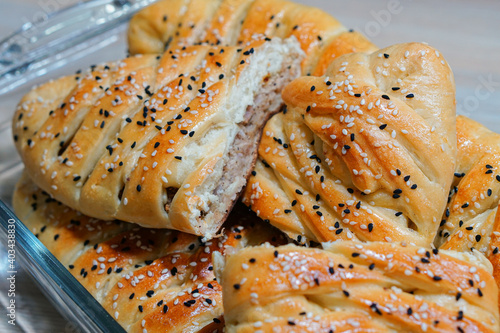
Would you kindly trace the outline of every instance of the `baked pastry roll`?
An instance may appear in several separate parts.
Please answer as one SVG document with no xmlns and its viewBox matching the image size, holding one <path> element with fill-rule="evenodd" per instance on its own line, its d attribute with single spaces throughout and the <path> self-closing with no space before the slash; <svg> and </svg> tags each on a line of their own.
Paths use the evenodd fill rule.
<svg viewBox="0 0 500 333">
<path fill-rule="evenodd" d="M 489 130 L 480 124 L 464 116 L 458 116 L 457 121 L 457 164 L 454 178 L 449 197 L 449 203 L 441 221 L 441 227 L 436 242 L 441 248 L 464 251 L 474 248 L 487 255 L 500 244 L 491 244 L 490 236 L 493 232 L 498 205 L 500 198 L 500 135 Z"/>
<path fill-rule="evenodd" d="M 328 14 L 319 9 L 282 0 L 162 0 L 138 12 L 131 20 L 128 35 L 129 49 L 132 54 L 162 53 L 166 48 L 198 44 L 221 45 L 240 45 L 250 41 L 275 37 L 286 38 L 292 36 L 296 37 L 306 54 L 303 64 L 303 73 L 315 73 L 320 76 L 332 60 L 342 54 L 359 51 L 374 51 L 378 49 L 362 35 L 346 28 L 339 22 Z"/>
<path fill-rule="evenodd" d="M 24 175 L 15 190 L 13 203 L 16 212 L 23 222 L 61 262 L 127 332 L 223 332 L 224 325 L 221 289 L 214 276 L 212 261 L 212 251 L 235 251 L 249 245 L 258 245 L 268 240 L 274 244 L 283 243 L 283 239 L 274 231 L 251 215 L 244 206 L 235 210 L 228 222 L 227 227 L 220 237 L 207 242 L 196 236 L 176 231 L 140 228 L 136 225 L 122 222 L 109 222 L 89 218 L 50 198 L 48 194 L 38 188 Z"/>
<path fill-rule="evenodd" d="M 493 279 L 489 262 L 478 252 L 468 254 L 451 251 L 440 251 L 412 246 L 404 246 L 380 242 L 361 243 L 353 241 L 341 241 L 326 245 L 326 250 L 300 247 L 290 245 L 279 247 L 266 246 L 246 248 L 226 258 L 225 267 L 216 267 L 222 285 L 227 333 L 260 332 L 481 332 L 500 332 L 497 298 L 498 290 Z"/>
<path fill-rule="evenodd" d="M 14 117 L 13 128 L 15 142 L 32 180 L 57 200 L 87 215 L 104 220 L 118 219 L 150 227 L 175 229 L 210 238 L 217 232 L 245 184 L 255 162 L 261 132 L 267 118 L 281 108 L 280 93 L 283 87 L 299 74 L 302 52 L 295 40 L 275 40 L 250 43 L 243 48 L 229 47 L 192 46 L 168 51 L 161 56 L 147 55 L 94 67 L 87 72 L 70 76 L 36 87 L 21 100 Z"/>
<path fill-rule="evenodd" d="M 392 46 L 371 54 L 361 53 L 348 54 L 336 59 L 323 77 L 301 77 L 286 87 L 282 96 L 289 110 L 274 117 L 267 123 L 259 149 L 260 158 L 245 190 L 243 201 L 261 217 L 282 230 L 300 243 L 310 240 L 320 242 L 339 239 L 371 241 L 404 242 L 430 246 L 437 232 L 453 176 L 456 155 L 455 88 L 452 72 L 438 51 L 424 44 L 412 43 Z"/>
<path fill-rule="evenodd" d="M 493 265 L 495 279 L 500 287 L 500 216 L 498 208 L 500 197 L 500 135 L 489 130 L 480 124 L 464 116 L 458 116 L 457 121 L 457 165 L 447 207 L 442 219 L 440 230 L 436 239 L 436 243 L 441 249 L 445 249 L 468 252 L 474 249 L 486 255 Z"/>
</svg>

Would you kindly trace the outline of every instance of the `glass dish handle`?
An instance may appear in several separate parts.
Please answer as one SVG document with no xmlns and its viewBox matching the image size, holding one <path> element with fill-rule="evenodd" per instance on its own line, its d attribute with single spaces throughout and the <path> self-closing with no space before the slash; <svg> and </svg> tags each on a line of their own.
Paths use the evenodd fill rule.
<svg viewBox="0 0 500 333">
<path fill-rule="evenodd" d="M 101 43 L 105 43 L 106 39 L 99 36 L 106 32 L 116 28 L 126 22 L 138 11 L 157 0 L 93 0 L 77 4 L 50 15 L 47 20 L 36 23 L 26 23 L 19 30 L 0 42 L 0 95 L 4 94 L 22 84 L 51 70 L 62 66 L 71 61 L 71 57 L 79 58 L 78 53 L 83 52 L 88 53 L 102 47 Z"/>
</svg>

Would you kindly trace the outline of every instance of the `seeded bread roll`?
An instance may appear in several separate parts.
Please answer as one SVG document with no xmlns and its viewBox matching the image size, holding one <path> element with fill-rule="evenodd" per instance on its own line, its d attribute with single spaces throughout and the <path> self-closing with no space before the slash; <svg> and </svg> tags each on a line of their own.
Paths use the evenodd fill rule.
<svg viewBox="0 0 500 333">
<path fill-rule="evenodd" d="M 210 238 L 216 234 L 238 197 L 254 165 L 262 128 L 269 116 L 278 111 L 282 104 L 280 93 L 284 86 L 299 75 L 302 52 L 294 38 L 286 40 L 258 41 L 241 48 L 227 47 L 193 46 L 165 52 L 162 56 L 136 56 L 115 63 L 94 67 L 88 72 L 64 78 L 36 87 L 21 100 L 14 117 L 13 130 L 15 142 L 32 180 L 57 200 L 87 215 L 104 220 L 119 219 L 149 227 L 174 229 Z"/>
<path fill-rule="evenodd" d="M 440 251 L 412 246 L 404 246 L 379 242 L 361 243 L 353 241 L 340 241 L 324 245 L 326 249 L 321 250 L 290 245 L 279 247 L 265 246 L 246 248 L 226 258 L 225 267 L 216 267 L 223 272 L 219 277 L 222 287 L 225 312 L 226 333 L 260 332 L 360 332 L 500 332 L 497 298 L 498 290 L 492 276 L 490 264 L 480 253 L 468 254 L 451 251 Z"/>
<path fill-rule="evenodd" d="M 292 82 L 282 93 L 289 110 L 274 117 L 267 123 L 259 149 L 260 159 L 246 188 L 243 201 L 261 217 L 284 231 L 292 238 L 302 243 L 308 240 L 319 242 L 341 239 L 358 239 L 364 241 L 401 241 L 429 247 L 437 232 L 453 176 L 456 156 L 455 89 L 453 74 L 439 52 L 424 44 L 412 43 L 395 45 L 371 54 L 355 53 L 336 58 L 324 77 L 303 77 Z"/>
<path fill-rule="evenodd" d="M 128 332 L 223 332 L 224 326 L 221 287 L 214 278 L 212 262 L 212 252 L 234 251 L 249 245 L 258 245 L 267 240 L 275 244 L 283 244 L 283 239 L 247 211 L 245 207 L 236 208 L 228 222 L 226 229 L 219 238 L 204 243 L 200 237 L 180 232 L 141 228 L 136 225 L 120 222 L 108 222 L 89 218 L 55 201 L 24 175 L 17 185 L 13 202 L 16 213 L 24 223 L 119 323 Z"/>
<path fill-rule="evenodd" d="M 162 53 L 166 48 L 197 44 L 220 45 L 240 45 L 250 41 L 276 37 L 285 38 L 295 35 L 306 55 L 302 67 L 304 74 L 311 73 L 322 75 L 327 66 L 334 58 L 346 53 L 368 51 L 376 51 L 376 47 L 360 34 L 346 29 L 343 25 L 328 14 L 317 8 L 306 6 L 283 0 L 162 0 L 138 12 L 131 20 L 128 35 L 129 48 L 132 54 Z"/>
<path fill-rule="evenodd" d="M 442 249 L 468 252 L 474 249 L 486 255 L 493 265 L 495 279 L 500 287 L 500 216 L 498 207 L 500 198 L 500 135 L 489 130 L 480 124 L 464 116 L 458 116 L 457 121 L 457 163 L 455 176 L 449 196 L 448 205 L 441 221 L 441 226 L 435 242 Z"/>
<path fill-rule="evenodd" d="M 480 124 L 464 116 L 458 116 L 457 121 L 457 165 L 453 182 L 449 197 L 449 203 L 441 221 L 441 227 L 435 244 L 442 248 L 463 251 L 473 248 L 487 255 L 500 244 L 491 244 L 490 237 L 493 231 L 496 213 L 500 197 L 500 135 L 489 130 Z"/>
</svg>

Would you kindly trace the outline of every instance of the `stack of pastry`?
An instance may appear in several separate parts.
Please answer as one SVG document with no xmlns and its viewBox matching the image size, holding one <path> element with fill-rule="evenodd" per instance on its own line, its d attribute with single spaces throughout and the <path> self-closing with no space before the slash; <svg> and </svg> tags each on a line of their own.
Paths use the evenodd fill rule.
<svg viewBox="0 0 500 333">
<path fill-rule="evenodd" d="M 130 23 L 129 42 L 132 56 L 124 60 L 100 65 L 34 88 L 21 101 L 14 117 L 13 138 L 27 168 L 15 191 L 14 204 L 18 216 L 122 326 L 129 332 L 354 332 L 496 332 L 500 330 L 498 302 L 500 220 L 496 213 L 500 194 L 500 137 L 467 118 L 455 116 L 455 87 L 451 69 L 438 51 L 421 43 L 395 45 L 382 50 L 320 10 L 280 0 L 162 0 L 137 14 Z M 241 199 L 254 213 L 236 202 Z"/>
</svg>

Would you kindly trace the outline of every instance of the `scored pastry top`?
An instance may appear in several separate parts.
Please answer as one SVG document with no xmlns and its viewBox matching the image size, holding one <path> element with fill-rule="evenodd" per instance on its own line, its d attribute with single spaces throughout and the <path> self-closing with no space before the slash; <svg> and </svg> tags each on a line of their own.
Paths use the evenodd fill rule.
<svg viewBox="0 0 500 333">
<path fill-rule="evenodd" d="M 339 239 L 358 239 L 366 241 L 404 241 L 421 245 L 430 245 L 436 234 L 453 176 L 456 155 L 455 86 L 452 72 L 440 53 L 427 45 L 412 43 L 392 46 L 370 54 L 354 53 L 335 59 L 324 77 L 303 77 L 292 82 L 283 92 L 283 98 L 288 108 L 287 112 L 273 117 L 266 126 L 259 150 L 262 163 L 258 163 L 246 189 L 244 202 L 262 217 L 283 230 L 299 242 L 310 240 L 318 242 Z"/>
<path fill-rule="evenodd" d="M 221 282 L 225 312 L 226 329 L 228 333 L 262 332 L 417 332 L 496 332 L 500 329 L 496 296 L 498 291 L 491 273 L 489 262 L 480 253 L 464 254 L 452 251 L 441 251 L 418 247 L 377 242 L 361 243 L 353 241 L 341 241 L 325 245 L 325 250 L 314 249 L 290 245 L 279 247 L 265 246 L 246 248 L 227 258 L 223 272 L 218 278 Z"/>
<path fill-rule="evenodd" d="M 293 36 L 297 39 L 306 55 L 302 65 L 303 73 L 321 75 L 332 60 L 344 53 L 363 51 L 373 51 L 378 49 L 362 35 L 347 28 L 330 15 L 320 9 L 283 0 L 161 0 L 139 12 L 131 20 L 128 35 L 129 48 L 132 54 L 161 53 L 165 48 L 197 44 L 220 45 L 239 45 L 252 41 L 275 37 L 286 38 Z"/>
</svg>

